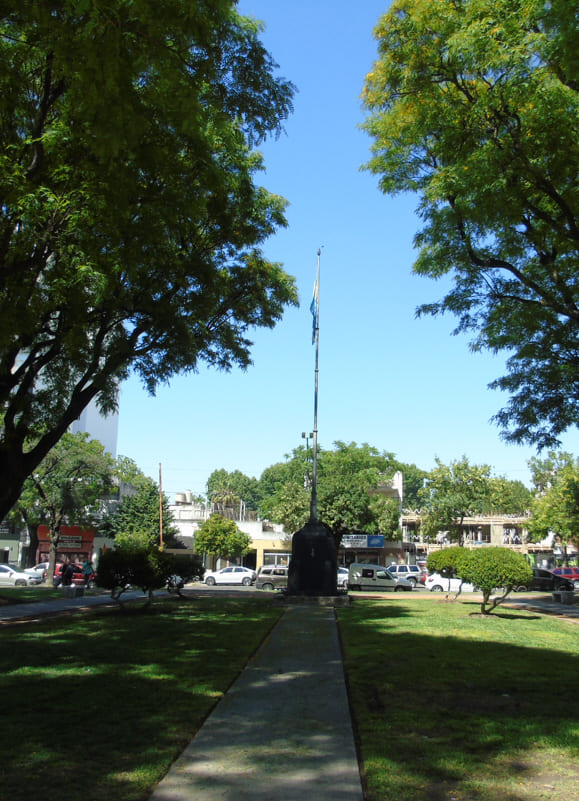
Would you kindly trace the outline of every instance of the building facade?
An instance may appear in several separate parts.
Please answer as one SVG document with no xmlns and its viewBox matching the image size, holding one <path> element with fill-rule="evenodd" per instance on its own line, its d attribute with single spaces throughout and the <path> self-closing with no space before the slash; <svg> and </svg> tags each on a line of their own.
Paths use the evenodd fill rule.
<svg viewBox="0 0 579 801">
<path fill-rule="evenodd" d="M 190 492 L 176 493 L 174 503 L 169 506 L 176 526 L 179 530 L 178 538 L 186 547 L 194 550 L 195 535 L 202 523 L 215 512 L 235 521 L 238 528 L 251 537 L 251 548 L 248 554 L 236 560 L 229 560 L 256 570 L 263 565 L 273 565 L 288 566 L 291 553 L 291 535 L 286 534 L 282 525 L 258 519 L 256 513 L 245 509 L 243 503 L 234 508 L 222 508 L 215 505 L 200 503 L 194 500 Z M 227 563 L 223 560 L 217 560 L 217 564 L 205 565 L 212 568 L 221 568 Z"/>
</svg>

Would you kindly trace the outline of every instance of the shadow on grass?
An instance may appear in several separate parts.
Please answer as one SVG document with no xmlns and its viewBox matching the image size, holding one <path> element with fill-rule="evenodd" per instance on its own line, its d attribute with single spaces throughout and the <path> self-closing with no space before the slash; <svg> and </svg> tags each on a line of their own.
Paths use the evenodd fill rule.
<svg viewBox="0 0 579 801">
<path fill-rule="evenodd" d="M 487 616 L 469 614 L 469 604 L 441 604 L 426 601 L 422 606 L 371 602 L 340 612 L 340 626 L 346 657 L 345 662 L 360 747 L 368 775 L 369 799 L 427 800 L 455 798 L 484 801 L 543 798 L 547 784 L 551 801 L 575 797 L 579 779 L 575 757 L 579 746 L 576 705 L 573 692 L 578 664 L 575 627 L 531 614 L 509 613 Z M 558 776 L 556 787 L 544 779 L 552 771 Z"/>
<path fill-rule="evenodd" d="M 573 696 L 577 672 L 577 650 L 561 623 L 518 613 L 489 619 L 470 616 L 468 605 L 397 601 L 393 603 L 364 601 L 338 612 L 354 713 L 368 781 L 368 801 L 506 801 L 570 800 L 576 791 L 577 714 Z M 103 801 L 143 801 L 270 630 L 279 613 L 270 603 L 207 600 L 196 603 L 166 605 L 167 614 L 125 616 L 117 613 L 72 618 L 0 632 L 0 747 L 3 757 L 0 774 L 1 797 L 24 801 L 31 797 L 30 776 L 44 801 Z M 234 742 L 240 776 L 267 779 L 254 785 L 252 799 L 287 798 L 286 776 L 298 776 L 302 793 L 316 780 L 328 783 L 335 801 L 348 801 L 354 796 L 343 771 L 345 746 L 338 738 L 347 703 L 327 682 L 340 668 L 322 632 L 307 627 L 295 629 L 280 645 L 273 669 L 262 668 L 258 657 L 251 660 L 250 684 L 227 695 L 243 704 L 231 717 L 225 706 L 216 728 Z M 205 777 L 217 797 L 231 801 L 240 799 L 237 774 L 221 772 Z M 223 741 L 204 740 L 204 756 L 215 765 L 222 757 Z M 306 640 L 315 657 L 307 665 L 295 660 Z M 544 766 L 558 779 L 553 786 Z"/>
<path fill-rule="evenodd" d="M 3 757 L 0 769 L 0 797 L 17 801 L 34 797 L 36 786 L 42 799 L 137 801 L 148 797 L 152 787 L 185 746 L 275 622 L 279 613 L 269 606 L 225 601 L 215 604 L 170 601 L 153 607 L 153 614 L 123 614 L 117 610 L 7 629 L 0 632 L 0 751 Z"/>
</svg>

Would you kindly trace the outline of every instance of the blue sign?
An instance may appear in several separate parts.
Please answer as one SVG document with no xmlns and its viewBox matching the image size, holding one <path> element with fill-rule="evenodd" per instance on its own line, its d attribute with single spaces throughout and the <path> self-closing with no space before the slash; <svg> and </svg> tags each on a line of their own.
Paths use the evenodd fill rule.
<svg viewBox="0 0 579 801">
<path fill-rule="evenodd" d="M 368 535 L 368 547 L 375 548 L 384 548 L 384 535 Z"/>
</svg>

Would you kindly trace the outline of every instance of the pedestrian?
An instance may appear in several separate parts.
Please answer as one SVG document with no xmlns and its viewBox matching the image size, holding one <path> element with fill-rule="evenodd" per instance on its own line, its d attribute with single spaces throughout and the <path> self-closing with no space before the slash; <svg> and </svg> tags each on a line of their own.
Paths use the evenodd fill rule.
<svg viewBox="0 0 579 801">
<path fill-rule="evenodd" d="M 89 586 L 90 579 L 93 572 L 93 568 L 92 563 L 88 557 L 87 557 L 82 567 L 82 570 L 84 578 L 84 586 L 85 588 Z"/>
<path fill-rule="evenodd" d="M 73 565 L 69 562 L 64 564 L 62 572 L 63 582 L 62 580 L 63 586 L 71 586 L 74 573 Z"/>
</svg>

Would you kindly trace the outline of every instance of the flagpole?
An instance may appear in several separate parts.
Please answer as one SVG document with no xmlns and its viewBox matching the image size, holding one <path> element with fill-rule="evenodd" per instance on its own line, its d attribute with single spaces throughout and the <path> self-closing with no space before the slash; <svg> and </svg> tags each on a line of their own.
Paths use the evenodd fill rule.
<svg viewBox="0 0 579 801">
<path fill-rule="evenodd" d="M 314 522 L 318 520 L 317 513 L 317 469 L 318 417 L 318 388 L 319 366 L 319 300 L 320 278 L 320 267 L 321 247 L 317 253 L 317 269 L 316 280 L 314 286 L 314 297 L 312 302 L 313 324 L 313 341 L 315 345 L 315 370 L 314 393 L 314 415 L 313 438 L 313 469 L 310 514 L 310 521 Z"/>
</svg>

